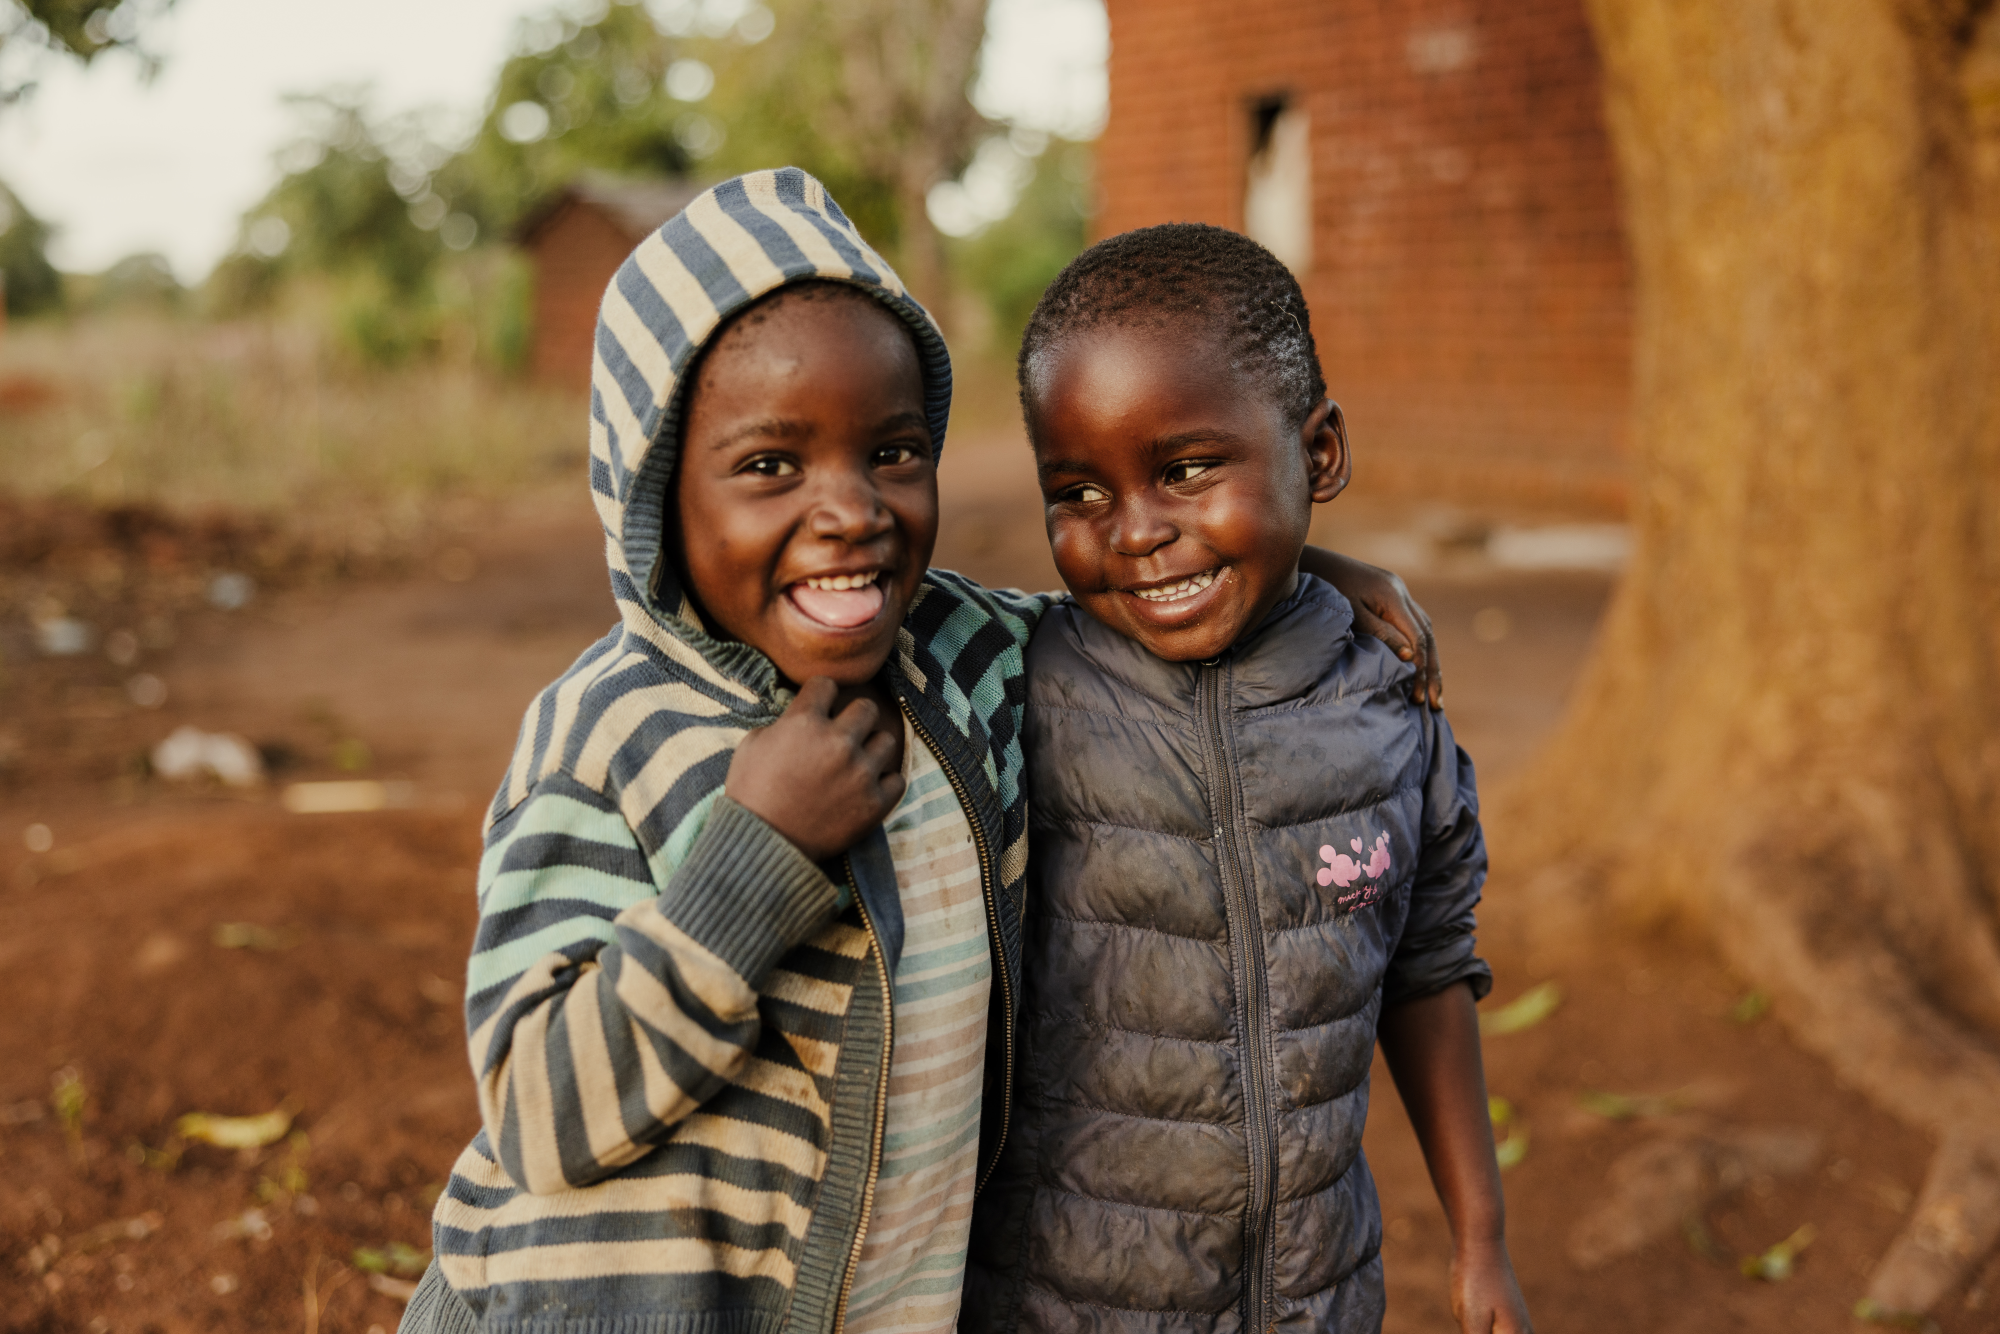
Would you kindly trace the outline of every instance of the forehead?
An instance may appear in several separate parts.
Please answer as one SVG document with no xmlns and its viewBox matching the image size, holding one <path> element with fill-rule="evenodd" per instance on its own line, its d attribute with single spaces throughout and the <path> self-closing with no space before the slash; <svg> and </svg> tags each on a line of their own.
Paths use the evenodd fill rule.
<svg viewBox="0 0 2000 1334">
<path fill-rule="evenodd" d="M 1040 349 L 1024 376 L 1025 397 L 1038 450 L 1048 438 L 1087 435 L 1147 439 L 1209 429 L 1232 434 L 1267 434 L 1280 415 L 1267 390 L 1232 364 L 1223 341 L 1201 321 L 1148 321 L 1144 323 L 1109 323 L 1069 333 Z"/>
<path fill-rule="evenodd" d="M 883 389 L 921 391 L 921 370 L 914 341 L 901 320 L 878 301 L 852 285 L 816 281 L 784 288 L 765 296 L 736 316 L 710 344 L 697 377 L 696 387 L 713 387 L 718 381 L 735 380 L 858 375 L 880 381 Z"/>
</svg>

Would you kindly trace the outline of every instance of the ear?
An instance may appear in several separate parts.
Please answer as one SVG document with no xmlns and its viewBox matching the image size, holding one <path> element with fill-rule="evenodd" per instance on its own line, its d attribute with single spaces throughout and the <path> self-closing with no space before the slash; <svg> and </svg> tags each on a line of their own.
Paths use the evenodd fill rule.
<svg viewBox="0 0 2000 1334">
<path fill-rule="evenodd" d="M 1317 504 L 1331 501 L 1345 489 L 1351 476 L 1351 457 L 1344 416 L 1338 404 L 1325 398 L 1314 408 L 1300 428 L 1301 443 L 1307 462 L 1312 501 Z"/>
</svg>

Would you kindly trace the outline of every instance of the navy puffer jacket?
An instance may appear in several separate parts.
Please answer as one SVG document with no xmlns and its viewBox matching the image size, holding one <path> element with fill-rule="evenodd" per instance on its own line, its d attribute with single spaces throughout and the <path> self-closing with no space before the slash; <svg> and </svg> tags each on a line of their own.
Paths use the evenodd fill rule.
<svg viewBox="0 0 2000 1334">
<path fill-rule="evenodd" d="M 1361 1143 L 1379 1013 L 1465 979 L 1483 996 L 1491 974 L 1474 953 L 1473 920 L 1486 865 L 1471 767 L 1441 715 L 1409 702 L 1410 669 L 1374 639 L 1354 637 L 1350 604 L 1326 583 L 1307 576 L 1249 640 L 1208 665 L 1165 663 L 1067 603 L 1047 613 L 1030 647 L 1026 740 L 1032 797 L 1023 1053 L 1008 1152 L 979 1198 L 962 1331 L 1374 1331 L 1382 1316 L 1379 1209 Z"/>
</svg>

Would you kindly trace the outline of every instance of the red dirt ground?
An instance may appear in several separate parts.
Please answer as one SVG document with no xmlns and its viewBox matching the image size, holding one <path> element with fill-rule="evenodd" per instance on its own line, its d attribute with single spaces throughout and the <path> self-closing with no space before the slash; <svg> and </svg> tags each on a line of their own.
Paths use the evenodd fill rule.
<svg viewBox="0 0 2000 1334">
<path fill-rule="evenodd" d="M 150 637 L 135 663 L 30 657 L 20 622 L 0 630 L 0 1045 L 0 1331 L 392 1330 L 402 1307 L 354 1267 L 357 1248 L 428 1247 L 428 1203 L 477 1121 L 456 1006 L 472 924 L 478 817 L 528 697 L 612 620 L 594 522 L 582 496 L 560 493 L 495 510 L 474 537 L 403 578 L 272 591 L 237 613 L 175 602 L 173 635 Z M 1538 1329 L 1674 1333 L 1845 1328 L 1868 1271 L 1903 1221 L 1928 1160 L 1928 1142 L 1878 1113 L 1790 1044 L 1775 1018 L 1739 1024 L 1729 1014 L 1748 989 L 1696 945 L 1662 936 L 1608 938 L 1584 955 L 1536 956 L 1515 888 L 1526 876 L 1501 860 L 1489 891 L 1483 939 L 1501 982 L 1491 1006 L 1554 979 L 1566 1001 L 1543 1025 L 1487 1042 L 1489 1084 L 1515 1104 L 1530 1136 L 1527 1158 L 1507 1175 L 1512 1246 Z M 1703 1258 L 1678 1234 L 1589 1273 L 1566 1258 L 1569 1228 L 1606 1196 L 1606 1168 L 1662 1125 L 1600 1120 L 1576 1104 L 1584 1089 L 1656 1094 L 1705 1089 L 1705 1115 L 1730 1126 L 1808 1128 L 1825 1146 L 1810 1173 L 1755 1181 L 1703 1217 L 1721 1260 Z M 1416 583 L 1441 632 L 1455 725 L 1490 786 L 1519 765 L 1556 715 L 1608 589 L 1599 577 L 1515 575 Z M 413 809 L 344 816 L 286 815 L 268 788 L 247 794 L 178 789 L 145 776 L 140 756 L 180 722 L 244 733 L 282 763 L 277 778 L 341 776 L 362 741 L 363 774 L 411 781 Z M 1383 1193 L 1392 1334 L 1447 1330 L 1447 1232 L 1387 1076 L 1379 1079 L 1366 1145 Z M 940 562 L 1001 583 L 1054 584 L 1018 442 L 948 452 Z M 185 1112 L 260 1113 L 283 1103 L 304 1137 L 246 1153 L 196 1145 L 169 1159 L 173 1122 Z M 2000 1328 L 2000 1261 L 1992 1262 L 1936 1314 L 1944 1334 Z M 1746 1280 L 1732 1263 L 1812 1222 L 1819 1235 L 1785 1283 Z M 74 1076 L 88 1096 L 75 1135 L 66 1134 L 50 1100 L 55 1078 Z M 134 670 L 157 674 L 170 688 L 163 708 L 131 706 L 121 683 Z M 1507 609 L 1513 632 L 1497 644 L 1472 636 L 1475 611 Z M 268 928 L 265 950 L 215 945 L 224 922 Z M 144 588 L 102 603 L 99 615 L 143 617 Z M 21 831 L 47 825 L 54 848 L 30 854 Z"/>
</svg>

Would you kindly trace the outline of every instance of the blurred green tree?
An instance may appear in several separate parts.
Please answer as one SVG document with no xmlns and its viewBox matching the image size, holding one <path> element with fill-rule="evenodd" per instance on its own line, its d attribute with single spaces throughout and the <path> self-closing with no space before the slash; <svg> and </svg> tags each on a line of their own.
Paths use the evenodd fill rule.
<svg viewBox="0 0 2000 1334">
<path fill-rule="evenodd" d="M 29 210 L 10 189 L 0 183 L 0 289 L 4 289 L 5 310 L 8 315 L 23 316 L 54 307 L 62 301 L 62 279 L 45 255 L 51 228 Z"/>
<path fill-rule="evenodd" d="M 537 202 L 585 169 L 636 177 L 683 176 L 707 142 L 702 127 L 688 123 L 689 110 L 662 86 L 678 53 L 677 44 L 660 31 L 640 5 L 612 4 L 585 18 L 559 8 L 523 23 L 518 49 L 501 68 L 487 111 L 468 145 L 439 170 L 434 187 L 472 217 L 489 236 L 504 236 Z"/>
<path fill-rule="evenodd" d="M 729 61 L 717 108 L 731 135 L 750 140 L 726 159 L 732 168 L 775 165 L 781 157 L 818 174 L 844 203 L 853 198 L 856 225 L 891 252 L 906 283 L 934 310 L 947 310 L 944 241 L 925 208 L 930 189 L 962 169 L 977 142 L 994 128 L 973 106 L 969 94 L 985 29 L 986 0 L 773 0 L 773 36 Z M 750 162 L 744 149 L 791 148 Z"/>
<path fill-rule="evenodd" d="M 445 242 L 438 234 L 451 209 L 442 199 L 433 205 L 426 156 L 442 156 L 409 119 L 378 130 L 368 115 L 365 94 L 355 89 L 287 99 L 307 119 L 308 132 L 280 152 L 280 165 L 289 168 L 276 186 L 245 218 L 241 247 L 281 271 L 337 275 L 368 273 L 405 298 L 416 293 L 428 279 Z"/>
<path fill-rule="evenodd" d="M 145 50 L 140 40 L 144 27 L 173 5 L 176 0 L 0 0 L 0 50 L 22 46 L 90 61 L 107 50 L 124 50 L 137 56 L 148 73 L 157 67 L 157 59 Z M 33 90 L 34 80 L 14 74 L 0 75 L 0 106 L 18 99 Z"/>
<path fill-rule="evenodd" d="M 472 247 L 481 232 L 476 220 L 438 188 L 453 154 L 443 143 L 446 129 L 434 116 L 410 114 L 379 121 L 370 114 L 365 90 L 343 89 L 289 99 L 306 124 L 303 133 L 278 154 L 282 178 L 243 219 L 236 246 L 206 284 L 206 304 L 213 313 L 235 314 L 267 304 L 291 286 L 317 289 L 344 346 L 364 362 L 389 365 L 442 342 L 447 328 L 467 308 L 477 308 L 485 291 L 512 291 L 496 274 L 492 282 L 475 282 L 473 295 L 442 290 L 443 260 Z M 473 271 L 482 278 L 495 268 L 484 264 Z"/>
<path fill-rule="evenodd" d="M 970 235 L 945 242 L 950 271 L 983 298 L 991 318 L 994 344 L 1010 348 L 1016 346 L 1044 289 L 1086 245 L 1093 152 L 1088 144 L 1053 139 L 1032 161 L 1031 174 L 1009 213 Z"/>
<path fill-rule="evenodd" d="M 352 343 L 392 360 L 423 340 L 397 334 L 396 310 L 435 304 L 435 282 L 452 252 L 502 240 L 547 196 L 585 170 L 627 177 L 724 176 L 759 167 L 795 164 L 822 178 L 869 239 L 894 258 L 909 284 L 944 316 L 949 271 L 965 271 L 993 307 L 996 325 L 1017 333 L 1042 286 L 1083 243 L 1078 170 L 1087 171 L 1087 149 L 1064 144 L 1037 162 L 1016 215 L 948 252 L 926 208 L 930 189 L 960 170 L 996 128 L 974 109 L 967 94 L 983 30 L 986 0 L 733 0 L 574 0 L 527 17 L 476 126 L 458 133 L 438 118 L 375 119 L 358 89 L 295 99 L 307 131 L 279 156 L 284 178 L 245 218 L 238 246 L 208 284 L 211 307 L 231 311 L 270 300 L 288 281 L 309 276 L 336 279 Z M 521 289 L 517 274 L 495 288 Z M 495 348 L 519 341 L 494 335 Z"/>
<path fill-rule="evenodd" d="M 98 274 L 68 277 L 65 283 L 68 302 L 73 308 L 84 310 L 140 309 L 173 309 L 185 294 L 167 259 L 159 253 L 143 252 L 125 257 Z"/>
</svg>

